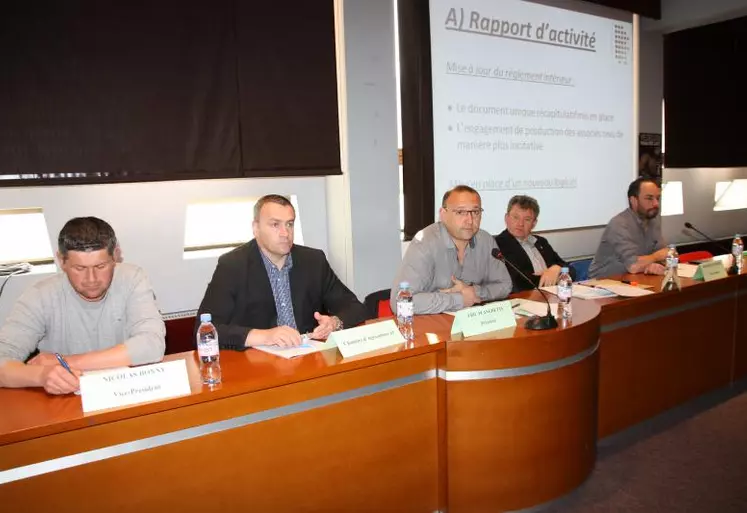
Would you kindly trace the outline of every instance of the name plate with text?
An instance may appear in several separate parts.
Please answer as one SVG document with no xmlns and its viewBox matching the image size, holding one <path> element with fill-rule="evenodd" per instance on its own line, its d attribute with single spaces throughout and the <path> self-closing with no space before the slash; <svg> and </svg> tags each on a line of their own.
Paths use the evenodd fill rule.
<svg viewBox="0 0 747 513">
<path fill-rule="evenodd" d="M 713 261 L 704 262 L 698 265 L 698 266 L 692 279 L 698 280 L 707 281 L 728 277 L 726 271 L 722 262 L 718 260 L 711 260 Z"/>
<path fill-rule="evenodd" d="M 516 320 L 512 308 L 511 302 L 507 300 L 464 309 L 457 312 L 451 330 L 451 334 L 462 333 L 463 337 L 468 337 L 506 328 L 516 326 Z"/>
<path fill-rule="evenodd" d="M 130 368 L 121 368 L 85 373 L 80 378 L 80 387 L 83 411 L 85 413 L 106 409 L 126 406 L 190 394 L 190 386 L 185 359 L 159 363 Z"/>
<path fill-rule="evenodd" d="M 332 332 L 326 342 L 336 344 L 340 352 L 345 358 L 372 351 L 394 345 L 400 344 L 406 342 L 394 321 L 390 319 L 386 321 L 378 322 L 366 325 L 334 332 Z"/>
</svg>

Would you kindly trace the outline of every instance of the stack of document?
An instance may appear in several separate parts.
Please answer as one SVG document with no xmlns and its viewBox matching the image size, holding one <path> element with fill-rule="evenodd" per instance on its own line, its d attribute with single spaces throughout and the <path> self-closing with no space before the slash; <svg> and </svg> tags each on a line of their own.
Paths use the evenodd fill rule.
<svg viewBox="0 0 747 513">
<path fill-rule="evenodd" d="M 537 316 L 544 317 L 547 313 L 547 303 L 524 299 L 519 299 L 515 300 L 512 300 L 512 303 L 517 302 L 517 305 L 514 309 L 515 313 L 519 315 L 530 316 Z M 557 316 L 557 303 L 551 303 L 551 312 L 553 316 Z"/>
<path fill-rule="evenodd" d="M 602 298 L 615 297 L 615 293 L 604 288 L 598 287 L 591 287 L 579 284 L 572 284 L 573 292 L 573 297 L 583 299 L 598 299 Z M 557 295 L 557 286 L 546 286 L 540 288 L 543 290 L 551 293 Z"/>
<path fill-rule="evenodd" d="M 635 297 L 653 294 L 654 292 L 645 288 L 638 286 L 626 284 L 613 280 L 589 280 L 583 283 L 594 284 L 590 286 L 583 284 L 573 284 L 573 297 L 581 299 L 600 299 L 618 296 L 625 297 Z M 540 289 L 551 293 L 557 295 L 557 286 L 547 286 Z"/>
<path fill-rule="evenodd" d="M 595 288 L 601 288 L 614 293 L 616 295 L 624 297 L 636 297 L 653 294 L 652 287 L 649 285 L 634 285 L 626 284 L 616 280 L 606 279 L 591 279 L 583 282 L 583 284 L 591 286 Z"/>
<path fill-rule="evenodd" d="M 329 349 L 336 348 L 337 345 L 309 339 L 304 339 L 304 341 L 300 346 L 294 347 L 280 347 L 276 345 L 264 346 L 254 346 L 252 348 L 288 359 Z"/>
<path fill-rule="evenodd" d="M 638 297 L 653 294 L 654 291 L 643 288 L 637 286 L 620 283 L 621 284 L 607 284 L 598 286 L 616 294 L 623 297 Z"/>
</svg>

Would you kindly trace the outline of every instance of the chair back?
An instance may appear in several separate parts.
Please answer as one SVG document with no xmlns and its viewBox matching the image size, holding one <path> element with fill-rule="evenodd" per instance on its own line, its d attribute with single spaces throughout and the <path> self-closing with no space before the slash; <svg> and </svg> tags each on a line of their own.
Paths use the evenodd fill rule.
<svg viewBox="0 0 747 513">
<path fill-rule="evenodd" d="M 389 304 L 391 289 L 383 289 L 378 291 L 370 293 L 364 300 L 364 304 L 367 310 L 370 319 L 393 316 L 393 312 L 392 312 Z"/>
<path fill-rule="evenodd" d="M 699 251 L 696 251 L 685 253 L 679 255 L 679 263 L 686 263 L 690 262 L 694 260 L 705 260 L 710 259 L 714 256 L 708 251 L 703 250 Z"/>
<path fill-rule="evenodd" d="M 569 263 L 569 266 L 575 270 L 575 281 L 578 282 L 583 281 L 588 279 L 588 270 L 592 260 L 590 257 L 585 259 L 577 260 Z"/>
</svg>

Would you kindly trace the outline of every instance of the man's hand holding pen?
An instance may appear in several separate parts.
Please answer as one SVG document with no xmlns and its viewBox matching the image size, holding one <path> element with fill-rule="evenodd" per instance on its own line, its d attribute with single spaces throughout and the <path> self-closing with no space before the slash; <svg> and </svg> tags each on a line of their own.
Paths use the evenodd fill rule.
<svg viewBox="0 0 747 513">
<path fill-rule="evenodd" d="M 57 353 L 44 353 L 43 351 L 29 361 L 28 365 L 40 367 L 40 385 L 43 386 L 46 392 L 51 394 L 60 395 L 73 393 L 80 388 L 79 378 L 81 374 L 77 369 L 72 369 L 63 356 Z"/>
</svg>

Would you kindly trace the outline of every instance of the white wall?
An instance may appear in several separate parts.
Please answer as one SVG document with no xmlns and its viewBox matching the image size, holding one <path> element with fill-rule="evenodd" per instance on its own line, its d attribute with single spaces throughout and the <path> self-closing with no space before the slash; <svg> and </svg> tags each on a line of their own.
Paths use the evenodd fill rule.
<svg viewBox="0 0 747 513">
<path fill-rule="evenodd" d="M 390 287 L 400 261 L 399 206 L 399 174 L 397 156 L 397 126 L 394 37 L 394 4 L 392 0 L 344 0 L 344 12 L 345 66 L 347 145 L 352 251 L 354 270 L 352 284 L 361 299 L 370 292 Z M 328 195 L 328 208 L 334 206 L 335 196 Z"/>
<path fill-rule="evenodd" d="M 729 211 L 713 212 L 715 183 L 719 181 L 728 181 L 741 178 L 747 179 L 747 168 L 697 168 L 693 169 L 664 169 L 664 179 L 668 181 L 683 181 L 684 215 L 664 217 L 662 225 L 665 238 L 671 243 L 680 243 L 703 240 L 703 237 L 683 227 L 684 221 L 689 221 L 699 229 L 713 238 L 733 237 L 735 233 L 747 234 L 747 209 Z"/>
<path fill-rule="evenodd" d="M 318 206 L 326 204 L 325 178 L 251 180 L 247 179 L 185 181 L 130 184 L 19 188 L 0 188 L 0 208 L 42 207 L 48 224 L 52 247 L 56 249 L 56 237 L 65 222 L 72 217 L 94 215 L 108 221 L 115 229 L 126 261 L 138 264 L 146 270 L 155 289 L 161 310 L 166 313 L 197 308 L 214 269 L 217 259 L 183 260 L 183 253 L 185 214 L 187 205 L 191 202 L 225 198 L 254 197 L 269 193 L 298 194 L 299 211 L 303 217 L 304 242 L 308 245 L 327 250 L 327 226 L 325 212 Z M 12 303 L 25 287 L 45 276 L 35 274 L 12 277 L 0 299 L 0 319 L 4 319 Z M 246 219 L 247 232 L 251 232 L 251 219 Z"/>
</svg>

